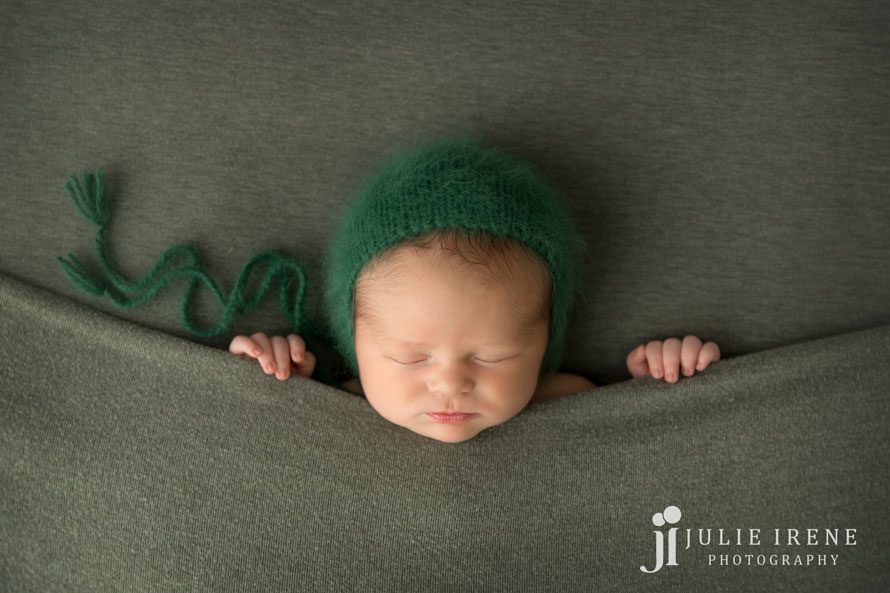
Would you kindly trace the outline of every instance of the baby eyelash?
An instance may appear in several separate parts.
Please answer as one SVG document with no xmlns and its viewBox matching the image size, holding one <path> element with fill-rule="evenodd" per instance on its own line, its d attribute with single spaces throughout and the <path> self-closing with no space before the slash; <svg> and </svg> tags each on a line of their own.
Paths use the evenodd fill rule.
<svg viewBox="0 0 890 593">
<path fill-rule="evenodd" d="M 477 361 L 489 364 L 491 364 L 505 361 L 514 357 L 507 357 L 507 358 L 491 361 L 484 360 L 480 359 L 476 359 Z M 405 363 L 394 359 L 391 359 L 402 365 L 407 366 L 411 365 L 418 364 L 425 361 L 427 359 L 424 359 L 412 362 Z"/>
</svg>

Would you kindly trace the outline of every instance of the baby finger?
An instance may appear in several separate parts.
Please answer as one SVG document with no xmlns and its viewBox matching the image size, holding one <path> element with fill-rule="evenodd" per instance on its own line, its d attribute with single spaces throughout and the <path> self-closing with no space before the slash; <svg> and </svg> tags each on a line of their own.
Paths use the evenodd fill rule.
<svg viewBox="0 0 890 593">
<path fill-rule="evenodd" d="M 257 332 L 250 337 L 258 344 L 262 351 L 261 355 L 257 358 L 267 376 L 268 375 L 275 373 L 277 369 L 277 366 L 275 360 L 273 347 L 268 337 L 263 332 Z"/>
<path fill-rule="evenodd" d="M 262 354 L 262 351 L 252 339 L 246 336 L 240 335 L 234 338 L 230 344 L 229 349 L 230 353 L 239 355 L 242 357 L 247 356 L 255 358 Z"/>
<path fill-rule="evenodd" d="M 315 369 L 316 365 L 316 358 L 314 354 L 308 351 L 307 351 L 302 362 L 298 363 L 296 367 L 296 373 L 301 376 L 308 378 L 311 376 Z"/>
<path fill-rule="evenodd" d="M 665 380 L 670 383 L 675 383 L 678 379 L 678 371 L 680 362 L 681 344 L 680 340 L 676 338 L 670 338 L 664 341 L 663 348 L 663 363 Z"/>
<path fill-rule="evenodd" d="M 702 343 L 700 339 L 693 335 L 688 335 L 683 339 L 681 354 L 681 364 L 683 374 L 687 377 L 692 376 L 695 372 L 696 364 Z"/>
<path fill-rule="evenodd" d="M 720 360 L 720 351 L 718 346 L 713 341 L 709 341 L 703 346 L 698 358 L 698 364 L 696 368 L 699 370 L 703 370 L 709 366 L 713 362 Z"/>
<path fill-rule="evenodd" d="M 289 377 L 291 368 L 288 349 L 288 344 L 286 340 L 280 336 L 274 336 L 271 338 L 276 364 L 276 377 L 280 380 L 284 380 Z"/>
<path fill-rule="evenodd" d="M 291 359 L 298 364 L 303 361 L 306 353 L 306 348 L 305 341 L 298 334 L 289 334 L 287 337 L 287 341 L 289 345 Z"/>
<path fill-rule="evenodd" d="M 659 379 L 663 377 L 662 345 L 662 341 L 658 340 L 652 340 L 646 344 L 646 355 L 648 362 L 649 370 L 652 377 Z"/>
</svg>

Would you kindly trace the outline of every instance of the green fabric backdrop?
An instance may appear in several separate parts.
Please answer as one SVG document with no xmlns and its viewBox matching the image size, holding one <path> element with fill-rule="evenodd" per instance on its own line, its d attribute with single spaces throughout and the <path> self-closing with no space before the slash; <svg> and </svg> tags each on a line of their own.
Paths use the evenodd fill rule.
<svg viewBox="0 0 890 593">
<path fill-rule="evenodd" d="M 54 262 L 69 251 L 88 261 L 94 235 L 68 203 L 61 185 L 71 172 L 105 165 L 115 203 L 110 238 L 114 259 L 127 277 L 141 277 L 166 247 L 186 240 L 198 246 L 218 282 L 230 288 L 240 267 L 258 250 L 277 249 L 306 264 L 314 310 L 320 310 L 322 257 L 345 202 L 383 159 L 405 145 L 455 131 L 473 131 L 539 165 L 565 193 L 580 228 L 591 244 L 590 278 L 568 339 L 566 367 L 604 385 L 627 377 L 623 357 L 641 341 L 691 333 L 718 341 L 728 357 L 890 322 L 890 177 L 890 46 L 886 34 L 890 8 L 885 2 L 833 3 L 671 2 L 577 2 L 369 3 L 260 1 L 241 6 L 228 2 L 162 0 L 139 6 L 111 1 L 7 4 L 0 25 L 0 169 L 4 231 L 0 236 L 0 270 L 80 302 L 167 332 L 185 336 L 175 313 L 182 285 L 145 308 L 124 313 L 73 290 Z M 222 348 L 236 332 L 287 330 L 272 301 L 211 343 Z M 220 312 L 210 298 L 201 298 L 207 323 Z"/>
</svg>

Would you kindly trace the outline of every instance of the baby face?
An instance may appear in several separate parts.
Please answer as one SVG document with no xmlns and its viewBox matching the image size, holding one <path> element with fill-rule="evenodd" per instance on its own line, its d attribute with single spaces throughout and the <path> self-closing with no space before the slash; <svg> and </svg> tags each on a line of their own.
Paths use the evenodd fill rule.
<svg viewBox="0 0 890 593">
<path fill-rule="evenodd" d="M 355 321 L 355 347 L 362 389 L 370 405 L 385 419 L 420 434 L 445 442 L 460 442 L 476 436 L 481 431 L 509 420 L 526 407 L 537 389 L 540 368 L 548 341 L 549 321 L 537 303 L 542 290 L 549 289 L 536 278 L 506 282 L 506 286 L 496 286 L 441 258 L 418 252 L 405 252 L 380 267 L 386 278 L 371 278 L 362 297 L 368 302 L 367 313 Z M 469 414 L 448 416 L 436 415 L 444 412 Z"/>
</svg>

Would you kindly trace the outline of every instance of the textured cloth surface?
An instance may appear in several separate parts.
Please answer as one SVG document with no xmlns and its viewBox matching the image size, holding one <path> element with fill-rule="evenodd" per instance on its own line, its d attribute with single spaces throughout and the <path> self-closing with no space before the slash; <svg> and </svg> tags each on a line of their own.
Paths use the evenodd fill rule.
<svg viewBox="0 0 890 593">
<path fill-rule="evenodd" d="M 572 0 L 456 3 L 324 2 L 170 0 L 124 5 L 112 0 L 5 2 L 0 21 L 0 270 L 126 319 L 185 337 L 176 312 L 186 280 L 143 308 L 123 312 L 74 290 L 54 261 L 69 250 L 88 262 L 94 234 L 68 204 L 62 185 L 70 173 L 104 164 L 115 205 L 109 239 L 113 259 L 129 279 L 141 277 L 166 247 L 186 240 L 198 246 L 217 282 L 231 289 L 238 272 L 252 254 L 273 248 L 306 264 L 313 310 L 320 311 L 323 256 L 345 205 L 365 177 L 398 146 L 445 133 L 472 131 L 536 164 L 560 188 L 590 249 L 590 282 L 570 324 L 564 366 L 603 384 L 627 378 L 624 357 L 643 340 L 690 333 L 717 341 L 727 357 L 890 323 L 890 175 L 890 46 L 887 42 L 890 3 L 884 1 L 777 3 L 627 0 L 621 4 Z M 287 330 L 273 298 L 213 344 L 224 347 L 235 333 Z M 202 292 L 200 322 L 216 320 L 218 306 Z"/>
<path fill-rule="evenodd" d="M 0 366 L 0 591 L 578 591 L 887 591 L 890 524 L 887 515 L 890 325 L 720 361 L 702 373 L 672 386 L 652 379 L 628 381 L 531 406 L 510 421 L 461 444 L 440 443 L 384 421 L 360 398 L 301 377 L 278 383 L 238 357 L 121 320 L 0 275 L 0 343 L 5 344 Z M 678 528 L 723 530 L 732 539 L 736 529 L 760 529 L 760 545 L 699 546 L 677 549 L 677 565 L 644 575 L 656 563 L 652 516 L 672 504 L 683 510 Z M 837 555 L 827 566 L 708 566 L 709 555 Z M 839 530 L 855 529 L 855 545 L 806 545 L 808 528 Z M 799 545 L 785 545 L 787 528 L 797 529 Z M 782 545 L 773 545 L 773 528 L 782 530 Z"/>
</svg>

